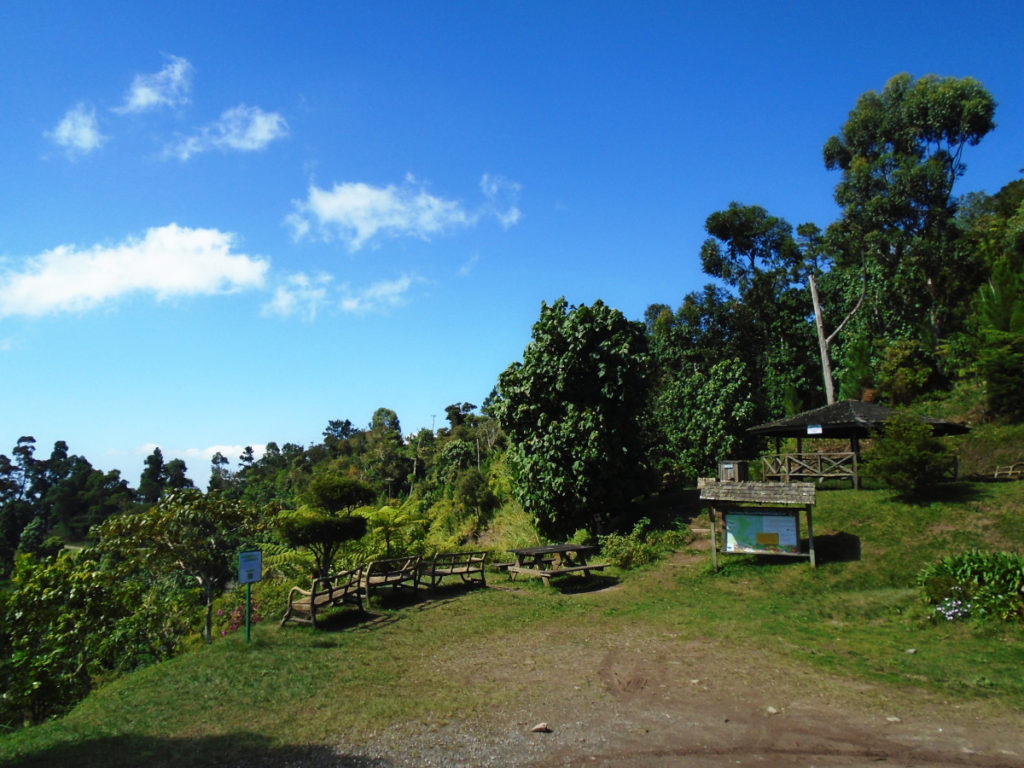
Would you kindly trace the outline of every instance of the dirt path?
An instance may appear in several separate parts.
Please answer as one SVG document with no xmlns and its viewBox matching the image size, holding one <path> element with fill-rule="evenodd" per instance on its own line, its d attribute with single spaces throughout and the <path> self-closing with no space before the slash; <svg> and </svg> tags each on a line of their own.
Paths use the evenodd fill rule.
<svg viewBox="0 0 1024 768">
<path fill-rule="evenodd" d="M 1010 768 L 1024 767 L 1024 715 L 988 711 L 981 705 L 952 705 L 914 691 L 888 691 L 871 686 L 818 678 L 782 670 L 783 676 L 763 682 L 768 660 L 759 654 L 731 657 L 704 643 L 667 638 L 625 642 L 604 649 L 580 649 L 566 645 L 563 638 L 551 638 L 544 659 L 528 670 L 539 681 L 560 674 L 567 694 L 558 701 L 539 700 L 495 707 L 499 714 L 463 722 L 411 727 L 383 735 L 374 751 L 374 766 L 462 766 L 652 768 L 752 765 L 771 766 L 971 766 Z M 531 732 L 538 723 L 546 723 L 550 732 Z"/>
<path fill-rule="evenodd" d="M 437 662 L 465 687 L 486 679 L 509 694 L 486 712 L 471 714 L 463 722 L 411 725 L 376 736 L 363 761 L 344 765 L 395 768 L 399 766 L 460 766 L 645 768 L 735 766 L 979 766 L 983 768 L 1021 768 L 1024 764 L 1024 713 L 1001 711 L 980 703 L 949 703 L 934 695 L 830 677 L 795 665 L 779 667 L 779 656 L 768 649 L 740 649 L 653 631 L 638 625 L 623 627 L 612 636 L 583 641 L 569 628 L 539 636 L 494 639 L 477 649 L 460 645 L 458 657 Z M 673 569 L 690 565 L 683 554 L 663 574 L 669 580 Z M 530 730 L 546 722 L 549 732 Z"/>
</svg>

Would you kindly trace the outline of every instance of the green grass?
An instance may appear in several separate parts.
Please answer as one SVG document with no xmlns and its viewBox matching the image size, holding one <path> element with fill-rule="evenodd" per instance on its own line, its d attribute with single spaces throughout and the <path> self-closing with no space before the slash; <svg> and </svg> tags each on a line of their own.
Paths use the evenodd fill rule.
<svg viewBox="0 0 1024 768">
<path fill-rule="evenodd" d="M 684 563 L 667 561 L 625 573 L 613 570 L 589 583 L 572 575 L 548 589 L 533 580 L 512 591 L 503 575 L 493 574 L 489 582 L 502 589 L 441 591 L 437 599 L 385 601 L 369 622 L 359 622 L 352 611 L 337 612 L 323 631 L 259 623 L 248 646 L 242 632 L 178 658 L 110 682 L 60 720 L 0 737 L 0 763 L 21 765 L 164 766 L 283 763 L 322 751 L 342 738 L 355 746 L 392 724 L 415 722 L 439 727 L 475 711 L 494 712 L 529 689 L 529 669 L 558 644 L 603 647 L 637 635 L 695 640 L 737 653 L 766 652 L 787 669 L 800 668 L 827 679 L 832 676 L 937 693 L 949 701 L 983 700 L 1005 708 L 1024 708 L 1024 627 L 1020 624 L 934 623 L 913 585 L 920 567 L 972 547 L 1024 552 L 1024 484 L 1020 483 L 962 483 L 947 488 L 950 501 L 915 506 L 896 502 L 885 491 L 821 491 L 813 514 L 820 567 L 813 571 L 804 560 L 725 555 L 720 572 L 713 573 L 707 551 Z M 617 589 L 596 589 L 617 582 Z"/>
</svg>

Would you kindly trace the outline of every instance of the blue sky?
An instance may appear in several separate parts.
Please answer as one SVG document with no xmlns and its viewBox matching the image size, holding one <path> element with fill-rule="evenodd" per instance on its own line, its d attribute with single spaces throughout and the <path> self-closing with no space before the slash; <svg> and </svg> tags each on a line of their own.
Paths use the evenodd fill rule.
<svg viewBox="0 0 1024 768">
<path fill-rule="evenodd" d="M 1024 17 L 1017 2 L 708 3 L 536 2 L 98 3 L 5 1 L 0 8 L 0 452 L 9 454 L 19 436 L 33 435 L 43 456 L 58 439 L 102 469 L 118 468 L 136 486 L 144 457 L 158 444 L 167 458 L 181 457 L 204 486 L 214 449 L 234 459 L 245 445 L 317 442 L 331 418 L 366 425 L 378 406 L 396 410 L 406 433 L 444 423 L 444 406 L 465 400 L 480 405 L 507 364 L 520 359 L 542 301 L 605 302 L 637 320 L 651 302 L 675 305 L 705 282 L 698 259 L 705 217 L 734 201 L 760 205 L 792 222 L 826 225 L 838 214 L 831 195 L 838 177 L 824 169 L 820 151 L 861 95 L 901 72 L 976 77 L 997 99 L 996 130 L 964 155 L 969 170 L 957 190 L 994 192 L 1024 169 Z"/>
</svg>

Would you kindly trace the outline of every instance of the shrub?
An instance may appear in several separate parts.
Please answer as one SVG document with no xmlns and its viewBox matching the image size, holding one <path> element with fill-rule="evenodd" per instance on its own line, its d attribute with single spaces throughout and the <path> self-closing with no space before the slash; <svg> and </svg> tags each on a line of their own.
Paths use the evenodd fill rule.
<svg viewBox="0 0 1024 768">
<path fill-rule="evenodd" d="M 932 427 L 905 411 L 897 410 L 888 422 L 882 435 L 875 440 L 873 447 L 864 454 L 864 476 L 880 482 L 885 486 L 895 490 L 900 497 L 909 500 L 919 499 L 928 495 L 947 474 L 953 462 L 953 456 L 949 448 L 933 435 Z"/>
<path fill-rule="evenodd" d="M 479 545 L 486 548 L 493 553 L 493 559 L 502 560 L 513 549 L 539 546 L 543 543 L 532 518 L 517 502 L 509 500 L 496 511 L 489 526 L 481 535 L 478 540 Z"/>
<path fill-rule="evenodd" d="M 916 581 L 922 590 L 925 602 L 935 606 L 935 618 L 952 621 L 970 616 L 999 618 L 1003 620 L 1024 620 L 1024 556 L 1004 552 L 986 552 L 976 549 L 954 556 L 949 556 L 921 571 Z"/>
<path fill-rule="evenodd" d="M 689 526 L 680 521 L 676 523 L 675 527 L 670 529 L 651 532 L 648 536 L 648 541 L 660 551 L 675 551 L 681 549 L 693 541 L 694 535 Z"/>
<path fill-rule="evenodd" d="M 627 569 L 647 564 L 657 559 L 657 552 L 654 546 L 648 542 L 645 532 L 651 521 L 645 517 L 637 521 L 632 531 L 625 535 L 614 533 L 600 536 L 599 540 L 603 558 L 608 560 L 610 564 L 623 569 Z"/>
</svg>

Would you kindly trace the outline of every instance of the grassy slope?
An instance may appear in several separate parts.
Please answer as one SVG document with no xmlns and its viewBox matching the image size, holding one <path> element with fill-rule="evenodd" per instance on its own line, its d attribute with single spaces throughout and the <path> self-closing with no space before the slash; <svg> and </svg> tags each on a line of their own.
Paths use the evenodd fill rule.
<svg viewBox="0 0 1024 768">
<path fill-rule="evenodd" d="M 802 561 L 728 556 L 720 573 L 712 574 L 706 550 L 638 572 L 620 575 L 621 588 L 573 594 L 532 584 L 510 591 L 504 576 L 492 576 L 493 589 L 442 594 L 441 598 L 384 607 L 370 623 L 356 623 L 351 611 L 338 615 L 329 631 L 259 624 L 248 647 L 240 633 L 205 649 L 120 679 L 99 690 L 64 719 L 0 738 L 0 760 L 29 765 L 200 765 L 284 762 L 299 751 L 313 752 L 345 735 L 354 743 L 391 724 L 408 721 L 442 724 L 477 710 L 495 710 L 525 685 L 531 659 L 568 632 L 579 647 L 611 645 L 642 633 L 717 644 L 738 653 L 771 650 L 780 663 L 881 684 L 920 687 L 954 701 L 982 697 L 1001 707 L 1024 707 L 1024 630 L 1021 625 L 933 624 L 912 587 L 917 570 L 941 556 L 975 546 L 1024 552 L 1024 483 L 979 483 L 950 486 L 951 501 L 918 507 L 897 503 L 882 491 L 831 491 L 818 493 L 814 527 L 822 565 L 814 572 Z M 571 577 L 564 584 L 579 585 L 581 580 Z"/>
</svg>

